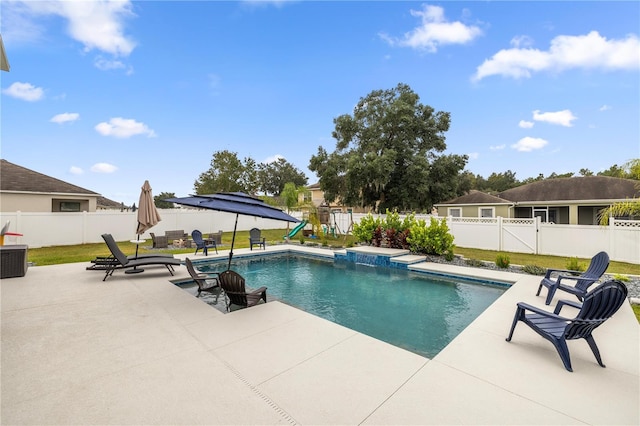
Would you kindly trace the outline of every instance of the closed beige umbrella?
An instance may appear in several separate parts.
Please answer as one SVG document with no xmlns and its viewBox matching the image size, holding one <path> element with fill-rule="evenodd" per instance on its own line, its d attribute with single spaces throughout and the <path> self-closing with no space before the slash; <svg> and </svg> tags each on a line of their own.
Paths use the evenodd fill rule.
<svg viewBox="0 0 640 426">
<path fill-rule="evenodd" d="M 162 220 L 155 206 L 152 194 L 152 189 L 147 179 L 146 181 L 145 179 L 140 196 L 139 203 L 138 216 L 137 214 L 138 222 L 136 232 L 138 237 L 146 231 L 154 226 Z"/>
<path fill-rule="evenodd" d="M 155 206 L 152 194 L 152 189 L 149 183 L 146 179 L 141 189 L 142 189 L 139 201 L 139 205 L 137 218 L 138 218 L 136 230 L 137 237 L 135 241 L 131 241 L 136 243 L 136 251 L 135 258 L 137 259 L 140 240 L 140 235 L 157 224 L 161 219 L 159 214 Z M 130 274 L 142 272 L 145 270 L 135 267 L 132 269 L 127 270 L 124 272 Z"/>
</svg>

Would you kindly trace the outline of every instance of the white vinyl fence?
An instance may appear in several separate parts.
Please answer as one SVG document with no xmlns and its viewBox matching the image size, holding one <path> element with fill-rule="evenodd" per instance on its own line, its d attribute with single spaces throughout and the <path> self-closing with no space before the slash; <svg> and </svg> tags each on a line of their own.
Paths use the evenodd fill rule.
<svg viewBox="0 0 640 426">
<path fill-rule="evenodd" d="M 5 244 L 17 243 L 35 247 L 103 242 L 101 235 L 105 233 L 112 234 L 116 241 L 136 239 L 137 212 L 105 211 L 97 212 L 61 213 L 33 212 L 0 213 L 0 227 L 10 220 L 9 232 L 24 234 L 20 237 L 5 237 Z M 150 240 L 150 232 L 161 235 L 170 230 L 183 230 L 190 234 L 195 228 L 205 234 L 222 230 L 226 232 L 233 231 L 236 218 L 235 214 L 206 210 L 168 209 L 158 209 L 162 220 L 155 226 L 142 235 L 141 238 Z M 287 227 L 286 222 L 240 215 L 238 219 L 237 230 L 248 230 L 254 227 L 262 229 L 283 229 Z M 296 225 L 290 224 L 290 228 Z"/>
<path fill-rule="evenodd" d="M 600 251 L 606 251 L 612 260 L 640 264 L 640 221 L 611 220 L 609 226 L 567 225 L 540 223 L 539 219 L 478 218 L 461 218 L 447 217 L 447 222 L 454 239 L 454 244 L 461 247 L 501 251 L 588 258 Z M 136 212 L 101 211 L 93 213 L 36 213 L 30 212 L 0 213 L 0 226 L 11 220 L 10 232 L 22 233 L 23 237 L 5 237 L 5 244 L 17 243 L 37 247 L 102 242 L 101 233 L 111 233 L 117 241 L 135 239 Z M 149 231 L 160 235 L 169 230 L 183 230 L 188 233 L 196 228 L 205 233 L 221 231 L 232 232 L 236 216 L 233 214 L 208 210 L 160 209 L 162 221 L 141 237 L 150 240 Z M 331 213 L 329 227 L 339 235 L 351 233 L 354 224 L 367 214 Z M 283 229 L 288 226 L 285 222 L 239 215 L 237 230 L 248 230 L 254 227 L 262 229 Z M 416 219 L 430 220 L 431 215 L 416 215 Z M 292 216 L 302 219 L 302 214 L 294 212 Z"/>
</svg>

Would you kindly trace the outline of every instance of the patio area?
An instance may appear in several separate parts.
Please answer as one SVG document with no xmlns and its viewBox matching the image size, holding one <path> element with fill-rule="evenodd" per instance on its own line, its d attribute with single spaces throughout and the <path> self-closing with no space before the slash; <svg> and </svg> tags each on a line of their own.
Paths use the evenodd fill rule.
<svg viewBox="0 0 640 426">
<path fill-rule="evenodd" d="M 599 367 L 585 340 L 569 341 L 574 373 L 567 372 L 552 345 L 523 324 L 517 326 L 512 343 L 505 342 L 519 300 L 544 308 L 544 297 L 534 296 L 541 277 L 426 263 L 419 268 L 451 274 L 473 272 L 483 277 L 516 283 L 434 358 L 430 360 L 275 301 L 225 315 L 168 281 L 188 277 L 185 266 L 178 267 L 173 278 L 164 267 L 146 267 L 143 274 L 127 275 L 121 269 L 103 283 L 103 272 L 85 270 L 87 263 L 30 268 L 24 277 L 1 280 L 1 424 L 99 425 L 149 424 L 343 424 L 591 424 L 634 425 L 640 424 L 640 328 L 628 303 L 594 334 L 607 368 Z M 327 250 L 292 246 L 267 246 L 267 251 L 301 250 L 326 256 Z M 568 317 L 576 310 L 564 308 L 562 313 Z M 249 254 L 249 249 L 241 249 L 235 255 Z"/>
</svg>

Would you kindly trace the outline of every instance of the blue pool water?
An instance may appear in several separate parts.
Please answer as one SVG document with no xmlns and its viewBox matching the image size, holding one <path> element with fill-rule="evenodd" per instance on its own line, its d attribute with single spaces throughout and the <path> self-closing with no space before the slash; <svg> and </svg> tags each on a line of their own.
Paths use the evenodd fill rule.
<svg viewBox="0 0 640 426">
<path fill-rule="evenodd" d="M 487 285 L 465 282 L 461 280 L 448 281 L 428 277 L 423 274 L 390 268 L 379 268 L 355 264 L 350 262 L 331 261 L 295 255 L 279 255 L 235 260 L 230 267 L 245 277 L 247 286 L 253 288 L 268 287 L 268 295 L 305 311 L 397 346 L 431 358 L 441 350 L 506 290 L 505 286 Z M 228 266 L 226 262 L 197 263 L 197 268 L 205 272 L 221 272 Z"/>
</svg>

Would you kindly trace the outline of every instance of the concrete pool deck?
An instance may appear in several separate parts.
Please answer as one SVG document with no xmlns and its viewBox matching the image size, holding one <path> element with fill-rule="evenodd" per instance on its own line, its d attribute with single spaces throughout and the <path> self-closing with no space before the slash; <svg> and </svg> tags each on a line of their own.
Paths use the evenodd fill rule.
<svg viewBox="0 0 640 426">
<path fill-rule="evenodd" d="M 517 282 L 432 360 L 424 358 L 276 301 L 224 315 L 168 280 L 189 277 L 185 267 L 179 267 L 171 278 L 164 267 L 146 267 L 143 274 L 126 275 L 121 270 L 102 283 L 103 272 L 85 270 L 86 263 L 29 268 L 25 277 L 1 280 L 1 387 L 0 424 L 14 424 L 315 424 L 597 424 L 636 425 L 640 423 L 640 328 L 628 304 L 594 333 L 607 369 L 598 366 L 585 340 L 569 341 L 574 373 L 567 372 L 551 344 L 520 323 L 510 344 L 506 340 L 518 300 L 544 307 L 544 298 L 534 296 L 540 277 L 474 269 L 475 276 Z M 429 263 L 420 267 L 449 274 L 467 273 L 473 269 Z M 316 255 L 327 255 L 327 249 L 297 248 Z M 281 251 L 288 246 L 273 246 L 267 251 Z M 236 255 L 250 254 L 248 250 L 235 250 Z M 561 313 L 570 317 L 572 307 Z"/>
</svg>

